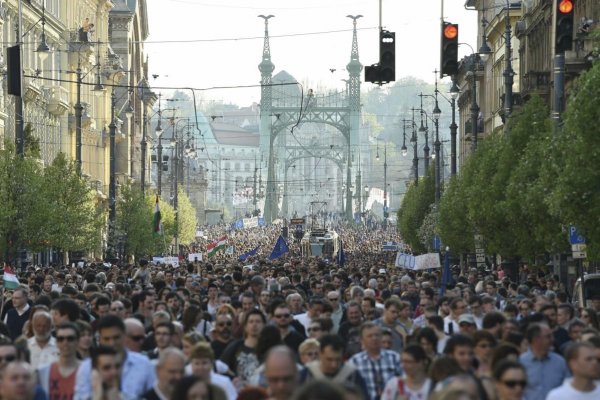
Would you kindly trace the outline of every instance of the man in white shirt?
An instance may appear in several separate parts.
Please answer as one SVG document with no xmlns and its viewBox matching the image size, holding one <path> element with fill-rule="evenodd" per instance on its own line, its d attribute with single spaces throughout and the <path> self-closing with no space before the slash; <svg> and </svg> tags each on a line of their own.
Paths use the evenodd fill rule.
<svg viewBox="0 0 600 400">
<path fill-rule="evenodd" d="M 32 320 L 32 328 L 34 336 L 28 339 L 27 343 L 30 354 L 31 366 L 35 369 L 57 361 L 59 353 L 58 349 L 56 345 L 56 340 L 51 336 L 52 328 L 52 318 L 49 312 L 43 311 L 37 311 Z"/>
<path fill-rule="evenodd" d="M 321 313 L 323 310 L 323 302 L 321 298 L 314 297 L 309 300 L 308 311 L 305 313 L 293 316 L 294 318 L 301 323 L 304 327 L 307 332 L 310 325 L 313 319 L 319 318 Z"/>
<path fill-rule="evenodd" d="M 576 400 L 585 400 L 600 399 L 600 387 L 594 381 L 600 378 L 599 373 L 600 360 L 596 356 L 596 350 L 594 346 L 587 342 L 577 342 L 568 346 L 565 352 L 567 364 L 573 375 L 572 380 L 567 380 L 560 386 L 549 392 L 545 400 L 561 400 L 565 399 Z"/>
</svg>

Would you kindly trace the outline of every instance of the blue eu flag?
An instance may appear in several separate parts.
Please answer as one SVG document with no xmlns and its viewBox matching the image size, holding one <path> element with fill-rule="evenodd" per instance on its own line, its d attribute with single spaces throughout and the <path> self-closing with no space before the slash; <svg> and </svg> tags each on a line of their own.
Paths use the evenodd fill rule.
<svg viewBox="0 0 600 400">
<path fill-rule="evenodd" d="M 280 235 L 271 254 L 269 258 L 271 260 L 276 259 L 280 257 L 285 253 L 289 252 L 289 248 L 283 237 Z"/>
<path fill-rule="evenodd" d="M 257 252 L 260 246 L 257 246 L 257 247 L 239 256 L 239 260 L 241 261 L 245 261 L 248 257 L 256 255 Z"/>
</svg>

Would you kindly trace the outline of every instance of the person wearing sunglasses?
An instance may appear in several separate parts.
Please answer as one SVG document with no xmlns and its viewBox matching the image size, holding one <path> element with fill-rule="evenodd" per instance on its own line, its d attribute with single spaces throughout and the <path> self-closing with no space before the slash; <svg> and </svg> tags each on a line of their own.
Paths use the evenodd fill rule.
<svg viewBox="0 0 600 400">
<path fill-rule="evenodd" d="M 273 317 L 272 321 L 279 330 L 279 332 L 284 343 L 294 351 L 297 356 L 299 347 L 305 338 L 293 328 L 291 324 L 293 317 L 289 308 L 286 303 L 283 301 L 274 307 L 273 313 Z"/>
<path fill-rule="evenodd" d="M 4 335 L 0 335 L 0 372 L 4 370 L 8 363 L 18 360 L 18 354 L 16 346 L 12 342 L 10 338 Z"/>
<path fill-rule="evenodd" d="M 77 357 L 78 342 L 80 333 L 76 324 L 70 322 L 66 322 L 58 326 L 56 330 L 56 343 L 59 353 L 58 361 L 45 365 L 38 369 L 38 381 L 48 399 L 72 398 L 74 393 L 76 373 L 79 366 L 79 361 Z"/>
<path fill-rule="evenodd" d="M 524 395 L 525 389 L 527 385 L 527 377 L 524 366 L 518 362 L 506 359 L 500 362 L 495 368 L 493 372 L 493 376 L 494 380 L 497 397 L 497 400 L 520 400 L 525 398 Z"/>
<path fill-rule="evenodd" d="M 233 319 L 231 315 L 223 313 L 216 316 L 215 324 L 211 333 L 212 340 L 211 341 L 211 346 L 215 354 L 215 358 L 219 358 L 225 349 L 233 340 L 232 331 L 233 333 Z"/>
</svg>

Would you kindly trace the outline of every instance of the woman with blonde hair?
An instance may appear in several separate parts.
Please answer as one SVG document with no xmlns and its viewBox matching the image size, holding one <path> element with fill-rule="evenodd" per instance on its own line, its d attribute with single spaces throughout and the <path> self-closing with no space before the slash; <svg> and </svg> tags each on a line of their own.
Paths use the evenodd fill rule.
<svg viewBox="0 0 600 400">
<path fill-rule="evenodd" d="M 303 341 L 300 345 L 298 351 L 300 361 L 303 366 L 312 361 L 315 361 L 319 359 L 320 351 L 320 344 L 318 340 L 310 338 Z"/>
</svg>

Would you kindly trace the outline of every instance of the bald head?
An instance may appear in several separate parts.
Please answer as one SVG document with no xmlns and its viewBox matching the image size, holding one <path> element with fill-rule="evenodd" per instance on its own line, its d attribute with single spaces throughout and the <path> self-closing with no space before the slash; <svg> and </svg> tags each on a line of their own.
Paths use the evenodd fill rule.
<svg viewBox="0 0 600 400">
<path fill-rule="evenodd" d="M 50 313 L 45 311 L 37 311 L 33 317 L 32 322 L 32 329 L 35 337 L 38 342 L 46 342 L 50 339 L 52 328 L 52 318 Z"/>
<path fill-rule="evenodd" d="M 145 338 L 145 330 L 144 326 L 138 319 L 134 318 L 128 318 L 124 320 L 126 337 L 125 340 L 125 344 L 128 350 L 136 352 L 140 352 Z"/>
<path fill-rule="evenodd" d="M 265 361 L 265 376 L 267 381 L 269 392 L 273 399 L 278 400 L 285 400 L 291 398 L 298 385 L 298 372 L 296 364 L 295 355 L 288 346 L 280 345 L 273 348 L 268 352 Z"/>
<path fill-rule="evenodd" d="M 175 347 L 168 347 L 160 351 L 159 358 L 158 357 L 157 367 L 163 366 L 171 361 L 175 360 L 177 361 L 181 361 L 182 365 L 185 365 L 185 361 L 186 359 L 185 355 L 182 350 Z"/>
</svg>

